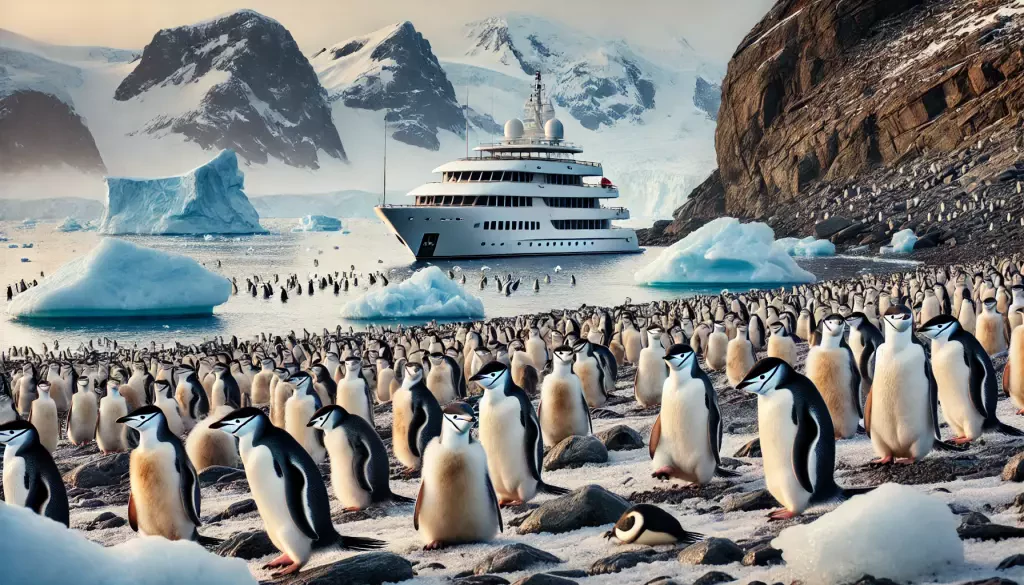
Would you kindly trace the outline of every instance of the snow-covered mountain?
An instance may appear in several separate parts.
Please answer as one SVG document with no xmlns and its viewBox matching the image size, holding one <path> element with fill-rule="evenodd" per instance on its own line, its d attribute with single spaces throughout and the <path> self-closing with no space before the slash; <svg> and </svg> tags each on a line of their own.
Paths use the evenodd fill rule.
<svg viewBox="0 0 1024 585">
<path fill-rule="evenodd" d="M 276 21 L 251 10 L 242 10 L 207 22 L 158 31 L 145 49 L 137 66 L 117 87 L 113 97 L 118 101 L 141 100 L 155 89 L 194 84 L 204 88 L 203 92 L 192 92 L 193 103 L 179 103 L 184 111 L 160 113 L 139 130 L 152 134 L 177 133 L 207 149 L 232 149 L 251 162 L 263 164 L 272 156 L 294 167 L 319 168 L 319 153 L 343 160 L 347 157 L 327 104 L 327 95 L 312 68 L 287 29 Z"/>
</svg>

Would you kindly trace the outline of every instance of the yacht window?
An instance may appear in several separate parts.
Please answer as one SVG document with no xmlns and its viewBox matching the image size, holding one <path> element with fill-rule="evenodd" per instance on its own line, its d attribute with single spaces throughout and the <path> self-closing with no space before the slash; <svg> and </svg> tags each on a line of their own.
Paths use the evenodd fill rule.
<svg viewBox="0 0 1024 585">
<path fill-rule="evenodd" d="M 523 223 L 525 222 L 519 221 L 518 224 L 518 229 L 522 230 L 523 229 L 524 229 Z"/>
<path fill-rule="evenodd" d="M 485 230 L 489 230 L 490 228 L 490 222 L 485 220 L 483 229 Z"/>
<path fill-rule="evenodd" d="M 447 196 L 442 198 L 442 205 L 450 205 L 452 202 L 452 196 Z"/>
<path fill-rule="evenodd" d="M 497 197 L 495 196 L 490 196 L 487 198 L 488 202 L 487 205 L 490 206 L 496 206 Z"/>
<path fill-rule="evenodd" d="M 478 171 L 476 172 L 472 172 L 470 176 L 470 181 L 479 181 L 480 179 L 480 172 Z"/>
<path fill-rule="evenodd" d="M 512 228 L 511 224 L 509 221 L 505 221 L 504 223 L 505 225 L 505 229 L 506 231 L 510 231 Z"/>
</svg>

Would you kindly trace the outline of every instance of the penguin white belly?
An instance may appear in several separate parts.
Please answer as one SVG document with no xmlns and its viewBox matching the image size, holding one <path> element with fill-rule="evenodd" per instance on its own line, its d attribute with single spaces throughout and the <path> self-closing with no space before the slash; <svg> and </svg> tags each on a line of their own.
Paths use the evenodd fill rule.
<svg viewBox="0 0 1024 585">
<path fill-rule="evenodd" d="M 131 455 L 130 474 L 131 491 L 139 530 L 144 535 L 161 536 L 170 540 L 191 540 L 196 528 L 184 510 L 181 498 L 180 476 L 175 467 L 175 450 L 169 443 L 159 442 L 155 447 L 147 448 L 140 447 L 133 450 Z"/>
<path fill-rule="evenodd" d="M 807 507 L 812 494 L 804 489 L 794 471 L 793 449 L 795 442 L 797 427 L 792 421 L 793 398 L 791 392 L 776 390 L 770 397 L 758 396 L 758 425 L 762 451 L 762 458 L 767 489 L 786 509 L 798 513 L 803 512 Z M 808 462 L 810 479 L 813 486 L 816 481 L 816 458 L 812 447 Z"/>
<path fill-rule="evenodd" d="M 425 450 L 418 522 L 421 535 L 426 543 L 438 541 L 448 543 L 488 541 L 496 535 L 498 530 L 497 513 L 487 491 L 486 482 L 487 458 L 479 445 L 472 444 L 451 448 L 442 445 L 439 438 L 434 438 Z"/>
<path fill-rule="evenodd" d="M 337 404 L 350 413 L 361 417 L 365 420 L 372 426 L 374 425 L 374 420 L 368 404 L 365 381 L 360 379 L 355 381 L 344 380 L 338 384 L 337 393 Z"/>
<path fill-rule="evenodd" d="M 927 322 L 941 313 L 941 307 L 937 297 L 928 297 L 922 304 L 920 312 L 920 320 L 921 324 L 927 323 Z"/>
<path fill-rule="evenodd" d="M 443 368 L 438 366 L 431 369 L 427 375 L 425 382 L 427 387 L 437 400 L 440 406 L 444 406 L 457 399 L 455 390 L 452 384 L 452 377 L 451 372 L 447 367 Z"/>
<path fill-rule="evenodd" d="M 526 351 L 529 356 L 532 363 L 538 371 L 543 369 L 546 364 L 546 347 L 543 341 L 539 339 L 534 340 L 532 339 L 527 341 L 526 346 Z"/>
<path fill-rule="evenodd" d="M 38 433 L 41 444 L 51 453 L 56 450 L 59 439 L 60 427 L 56 405 L 52 399 L 41 397 L 34 401 L 31 408 L 31 423 L 35 426 Z"/>
<path fill-rule="evenodd" d="M 208 417 L 199 423 L 187 437 L 185 445 L 187 455 L 197 471 L 201 471 L 212 466 L 236 467 L 240 463 L 234 436 L 219 429 L 211 429 L 210 425 L 231 413 L 233 409 L 230 405 L 225 405 L 212 412 Z"/>
<path fill-rule="evenodd" d="M 675 468 L 686 481 L 702 484 L 706 484 L 712 480 L 717 465 L 709 443 L 708 420 L 708 411 L 705 401 L 705 388 L 700 380 L 690 380 L 677 388 L 675 381 L 670 379 L 666 383 L 662 398 L 661 413 L 661 437 L 652 462 L 654 470 L 667 466 Z"/>
<path fill-rule="evenodd" d="M 572 367 L 573 372 L 579 377 L 587 403 L 592 408 L 597 408 L 603 406 L 606 400 L 600 378 L 599 367 L 595 359 L 587 359 L 582 361 L 576 361 Z"/>
<path fill-rule="evenodd" d="M 280 428 L 285 428 L 285 421 L 286 403 L 295 391 L 295 387 L 289 383 L 281 381 L 272 389 L 271 394 L 272 398 L 271 403 L 270 414 L 271 422 L 276 426 Z"/>
<path fill-rule="evenodd" d="M 393 369 L 389 368 L 379 373 L 376 389 L 378 402 L 385 403 L 391 401 L 391 394 L 390 389 L 391 383 L 395 378 L 395 373 Z"/>
<path fill-rule="evenodd" d="M 121 451 L 125 449 L 122 439 L 122 423 L 117 423 L 116 420 L 126 415 L 127 411 L 126 405 L 123 399 L 115 400 L 108 396 L 101 400 L 100 405 L 99 424 L 96 431 L 96 438 L 97 444 L 101 451 L 105 452 Z"/>
<path fill-rule="evenodd" d="M 977 331 L 977 338 L 987 353 L 991 356 L 999 353 L 1005 351 L 1007 347 L 1004 335 L 1004 325 L 1002 315 L 983 313 L 978 316 L 976 325 Z"/>
<path fill-rule="evenodd" d="M 742 381 L 745 376 L 755 364 L 753 349 L 751 343 L 747 340 L 737 337 L 728 343 L 726 355 L 726 373 L 729 384 L 734 387 Z"/>
<path fill-rule="evenodd" d="M 853 402 L 853 392 L 859 392 L 859 389 L 851 389 L 852 379 L 850 368 L 849 355 L 844 348 L 829 348 L 821 346 L 816 346 L 811 348 L 807 357 L 805 369 L 807 377 L 812 381 L 824 400 L 833 422 L 836 438 L 849 439 L 856 435 L 859 420 L 859 416 Z"/>
<path fill-rule="evenodd" d="M 284 478 L 278 477 L 274 469 L 273 455 L 266 446 L 247 446 L 242 448 L 242 455 L 246 476 L 251 492 L 268 535 L 274 546 L 297 562 L 304 563 L 309 559 L 312 549 L 312 540 L 299 529 L 292 518 L 286 498 Z"/>
<path fill-rule="evenodd" d="M 924 355 L 922 349 L 914 343 L 898 352 L 893 352 L 884 342 L 878 350 L 872 387 L 871 434 L 872 444 L 880 457 L 922 458 L 930 451 L 934 442 L 928 394 L 928 382 L 924 374 Z"/>
<path fill-rule="evenodd" d="M 176 401 L 165 396 L 161 397 L 157 396 L 156 405 L 160 408 L 163 413 L 171 433 L 180 437 L 184 432 L 184 423 L 178 409 L 178 405 Z"/>
<path fill-rule="evenodd" d="M 493 401 L 486 395 L 487 404 L 481 404 L 480 413 L 480 440 L 487 454 L 486 463 L 495 490 L 499 499 L 527 501 L 535 495 L 537 490 L 537 480 L 533 477 L 526 459 L 525 428 L 520 424 L 521 414 L 519 401 L 511 398 Z"/>
<path fill-rule="evenodd" d="M 3 475 L 4 500 L 9 504 L 13 505 L 24 506 L 28 496 L 28 491 L 25 485 L 25 475 L 27 471 L 27 467 L 23 458 L 15 456 L 15 449 L 8 447 L 5 452 L 4 458 Z"/>
<path fill-rule="evenodd" d="M 226 392 L 224 382 L 220 379 L 216 379 L 211 385 L 210 398 L 210 406 L 211 410 L 227 404 Z"/>
<path fill-rule="evenodd" d="M 663 387 L 668 376 L 668 368 L 664 360 L 665 355 L 663 351 L 649 347 L 642 350 L 639 357 L 638 372 L 636 377 L 635 396 L 639 404 L 644 408 L 661 404 Z"/>
<path fill-rule="evenodd" d="M 1024 327 L 1018 327 L 1013 330 L 1009 353 L 1009 360 L 1006 366 L 1010 368 L 1009 385 L 1008 391 L 1012 402 L 1017 409 L 1024 409 Z"/>
<path fill-rule="evenodd" d="M 318 431 L 314 428 L 306 426 L 316 411 L 315 404 L 311 397 L 295 395 L 287 400 L 285 407 L 285 429 L 310 455 L 318 465 L 325 460 L 325 450 L 320 444 L 316 435 Z"/>
<path fill-rule="evenodd" d="M 638 363 L 639 357 L 643 347 L 642 340 L 639 333 L 631 329 L 623 333 L 623 343 L 626 361 L 632 364 Z"/>
<path fill-rule="evenodd" d="M 590 433 L 587 413 L 584 409 L 585 402 L 582 396 L 582 390 L 577 378 L 570 376 L 558 376 L 549 373 L 542 384 L 540 422 L 544 444 L 553 446 L 570 436 L 576 435 L 585 436 Z"/>
<path fill-rule="evenodd" d="M 725 369 L 727 361 L 727 352 L 729 340 L 728 336 L 724 333 L 720 332 L 714 332 L 709 336 L 707 350 L 705 353 L 705 360 L 707 367 L 715 371 L 720 371 Z"/>
<path fill-rule="evenodd" d="M 89 442 L 95 437 L 98 417 L 97 395 L 88 391 L 75 394 L 72 398 L 71 416 L 68 425 L 68 439 L 72 444 L 77 445 Z"/>
<path fill-rule="evenodd" d="M 392 398 L 393 406 L 393 420 L 392 439 L 395 456 L 406 468 L 417 469 L 420 465 L 420 457 L 416 456 L 410 448 L 408 436 L 410 425 L 412 421 L 412 395 L 410 391 L 401 388 L 394 393 Z"/>
<path fill-rule="evenodd" d="M 325 443 L 330 459 L 332 488 L 341 505 L 346 508 L 367 508 L 372 502 L 372 495 L 361 486 L 355 474 L 362 473 L 363 469 L 354 469 L 354 453 L 344 430 L 335 430 L 326 434 Z"/>
<path fill-rule="evenodd" d="M 977 327 L 977 317 L 973 306 L 966 303 L 962 303 L 962 308 L 958 315 L 958 320 L 962 328 L 973 335 L 976 335 Z"/>
<path fill-rule="evenodd" d="M 983 435 L 984 418 L 974 406 L 970 396 L 970 369 L 965 361 L 963 346 L 957 342 L 948 342 L 940 344 L 932 342 L 932 366 L 938 389 L 938 397 L 944 418 L 956 436 L 973 440 Z"/>
<path fill-rule="evenodd" d="M 767 357 L 775 357 L 784 360 L 795 368 L 797 361 L 797 352 L 796 345 L 792 338 L 788 336 L 784 337 L 777 335 L 772 335 L 769 339 L 767 345 Z"/>
<path fill-rule="evenodd" d="M 864 349 L 863 336 L 855 329 L 850 329 L 848 340 L 848 343 L 854 357 L 855 362 L 859 369 L 861 356 Z"/>
<path fill-rule="evenodd" d="M 254 376 L 251 387 L 250 397 L 254 405 L 264 405 L 270 402 L 270 382 L 272 378 L 272 373 L 261 371 Z"/>
</svg>

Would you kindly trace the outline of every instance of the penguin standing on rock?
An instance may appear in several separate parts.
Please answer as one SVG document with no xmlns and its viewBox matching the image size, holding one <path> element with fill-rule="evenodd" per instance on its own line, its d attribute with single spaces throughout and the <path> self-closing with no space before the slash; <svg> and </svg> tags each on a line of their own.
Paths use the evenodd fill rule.
<svg viewBox="0 0 1024 585">
<path fill-rule="evenodd" d="M 324 432 L 326 448 L 330 458 L 332 487 L 339 501 L 346 511 L 362 510 L 374 503 L 391 500 L 400 503 L 412 503 L 414 500 L 392 493 L 389 484 L 389 463 L 385 446 L 374 428 L 361 417 L 353 415 L 336 405 L 328 405 L 317 411 L 307 424 Z"/>
<path fill-rule="evenodd" d="M 30 422 L 19 420 L 14 420 L 0 425 L 0 444 L 5 446 L 3 461 L 3 476 L 4 498 L 7 504 L 25 507 L 40 515 L 69 527 L 69 503 L 62 477 L 49 451 L 40 443 L 38 433 Z"/>
<path fill-rule="evenodd" d="M 413 522 L 425 542 L 424 550 L 436 550 L 454 544 L 490 541 L 498 532 L 503 532 L 503 523 L 495 491 L 488 475 L 487 457 L 483 448 L 472 440 L 470 432 L 476 420 L 471 407 L 464 403 L 455 402 L 447 406 L 443 414 L 445 420 L 440 436 L 431 441 L 424 454 L 422 479 L 415 508 Z"/>
<path fill-rule="evenodd" d="M 980 437 L 985 430 L 994 430 L 1010 436 L 1024 436 L 1024 432 L 1000 422 L 996 416 L 997 381 L 995 372 L 988 354 L 974 336 L 962 330 L 958 321 L 947 315 L 938 315 L 924 324 L 919 332 L 932 340 L 932 365 L 943 415 L 955 435 L 953 443 L 964 444 Z"/>
<path fill-rule="evenodd" d="M 263 412 L 253 407 L 244 407 L 229 414 L 210 427 L 221 429 L 238 437 L 241 457 L 250 488 L 270 541 L 283 553 L 263 568 L 283 567 L 274 576 L 280 576 L 297 572 L 308 562 L 313 550 L 336 544 L 351 550 L 371 550 L 381 548 L 385 543 L 374 539 L 340 536 L 332 523 L 328 494 L 319 470 L 307 452 L 285 431 L 274 426 Z"/>
<path fill-rule="evenodd" d="M 401 386 L 392 394 L 393 416 L 392 440 L 396 459 L 407 468 L 413 470 L 419 469 L 422 462 L 422 454 L 430 440 L 439 435 L 442 427 L 442 411 L 436 399 L 424 383 L 423 367 L 419 364 L 410 362 L 405 365 Z"/>
<path fill-rule="evenodd" d="M 809 349 L 805 366 L 806 375 L 816 387 L 824 400 L 830 414 L 835 432 L 835 439 L 849 439 L 856 435 L 861 417 L 860 388 L 860 375 L 852 351 L 847 345 L 844 338 L 846 322 L 840 314 L 832 314 L 821 320 L 816 335 L 818 342 Z"/>
<path fill-rule="evenodd" d="M 800 514 L 814 505 L 840 502 L 870 488 L 843 490 L 834 482 L 835 450 L 835 433 L 826 404 L 811 381 L 797 372 L 786 362 L 778 358 L 765 358 L 758 362 L 737 388 L 758 395 L 758 424 L 767 490 L 783 505 L 783 509 L 772 512 L 769 517 L 774 520 L 788 519 Z"/>
<path fill-rule="evenodd" d="M 686 531 L 674 516 L 653 504 L 637 504 L 626 510 L 618 520 L 613 528 L 604 534 L 605 539 L 617 538 L 622 544 L 636 544 L 652 546 L 670 544 L 693 544 L 703 539 L 703 535 L 698 533 Z"/>
</svg>

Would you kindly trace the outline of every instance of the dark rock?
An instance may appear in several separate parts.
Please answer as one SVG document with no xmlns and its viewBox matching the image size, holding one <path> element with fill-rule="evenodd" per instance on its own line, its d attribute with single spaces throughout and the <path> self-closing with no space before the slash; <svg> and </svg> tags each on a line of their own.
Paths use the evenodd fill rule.
<svg viewBox="0 0 1024 585">
<path fill-rule="evenodd" d="M 69 499 L 88 498 L 94 498 L 95 494 L 92 490 L 81 488 L 71 488 L 67 490 L 67 495 Z"/>
<path fill-rule="evenodd" d="M 510 545 L 504 546 L 490 554 L 478 563 L 474 569 L 474 573 L 478 575 L 489 573 L 503 573 L 523 571 L 537 564 L 547 563 L 554 564 L 563 562 L 561 559 L 547 552 L 523 543 L 515 543 Z"/>
<path fill-rule="evenodd" d="M 998 565 L 996 569 L 1003 570 L 1011 568 L 1024 566 L 1024 554 L 1016 554 L 1002 560 Z"/>
<path fill-rule="evenodd" d="M 653 548 L 620 552 L 596 561 L 589 567 L 588 574 L 593 575 L 617 573 L 625 569 L 631 568 L 639 564 L 670 560 L 676 555 L 674 551 L 659 551 Z"/>
<path fill-rule="evenodd" d="M 703 575 L 694 581 L 693 585 L 717 585 L 723 583 L 727 583 L 735 580 L 733 577 L 723 572 L 717 571 L 712 571 Z"/>
<path fill-rule="evenodd" d="M 683 585 L 685 584 L 672 578 L 668 576 L 660 576 L 645 583 L 645 585 Z"/>
<path fill-rule="evenodd" d="M 221 556 L 242 558 L 248 560 L 256 559 L 273 553 L 277 551 L 266 532 L 262 530 L 237 533 L 223 542 L 214 551 Z"/>
<path fill-rule="evenodd" d="M 258 511 L 254 499 L 245 499 L 231 504 L 222 512 L 210 518 L 210 522 L 217 522 L 245 514 Z"/>
<path fill-rule="evenodd" d="M 742 561 L 744 554 L 744 550 L 730 540 L 722 538 L 710 538 L 689 546 L 681 551 L 678 555 L 679 562 L 690 565 L 722 565 Z"/>
<path fill-rule="evenodd" d="M 609 451 L 620 451 L 640 449 L 644 447 L 644 441 L 640 434 L 635 430 L 625 425 L 617 425 L 596 435 Z"/>
<path fill-rule="evenodd" d="M 524 519 L 518 529 L 520 534 L 525 534 L 546 532 L 557 533 L 565 532 L 583 527 L 613 524 L 629 506 L 629 502 L 597 485 L 587 485 L 555 499 L 544 502 Z"/>
<path fill-rule="evenodd" d="M 64 477 L 65 483 L 71 486 L 81 488 L 89 488 L 109 486 L 118 484 L 129 471 L 130 453 L 115 453 L 83 464 L 75 468 Z"/>
<path fill-rule="evenodd" d="M 940 232 L 930 232 L 918 238 L 913 247 L 914 250 L 926 249 L 935 247 L 939 244 L 940 236 Z"/>
<path fill-rule="evenodd" d="M 1014 581 L 1004 578 L 994 577 L 987 579 L 979 580 L 967 582 L 961 585 L 1018 585 L 1016 581 Z"/>
<path fill-rule="evenodd" d="M 497 575 L 471 575 L 469 576 L 459 577 L 452 580 L 452 585 L 508 585 L 509 581 L 506 579 Z"/>
<path fill-rule="evenodd" d="M 602 441 L 593 435 L 583 436 L 574 435 L 566 438 L 553 447 L 544 457 L 544 470 L 551 471 L 566 468 L 577 468 L 589 463 L 603 463 L 608 461 L 608 452 Z"/>
<path fill-rule="evenodd" d="M 730 494 L 723 497 L 721 502 L 723 511 L 727 512 L 736 511 L 754 511 L 774 508 L 779 505 L 776 499 L 766 490 L 755 490 L 757 491 L 737 494 Z"/>
<path fill-rule="evenodd" d="M 991 522 L 989 518 L 983 514 L 973 511 L 969 511 L 961 516 L 961 526 L 974 526 L 988 524 Z"/>
<path fill-rule="evenodd" d="M 855 223 L 842 229 L 833 235 L 830 239 L 834 244 L 841 245 L 849 244 L 859 238 L 861 234 L 868 230 L 868 225 L 861 223 Z"/>
<path fill-rule="evenodd" d="M 758 458 L 762 456 L 760 444 L 760 439 L 757 438 L 752 440 L 739 449 L 734 455 L 734 457 L 741 457 Z"/>
<path fill-rule="evenodd" d="M 577 582 L 570 579 L 550 574 L 540 573 L 526 577 L 515 582 L 513 585 L 577 585 Z"/>
<path fill-rule="evenodd" d="M 432 562 L 430 563 L 420 564 L 414 565 L 415 571 L 430 570 L 443 570 L 447 568 L 444 564 L 437 562 Z"/>
<path fill-rule="evenodd" d="M 783 564 L 782 551 L 771 547 L 770 545 L 761 545 L 746 552 L 742 560 L 742 564 L 746 566 L 765 566 Z"/>
<path fill-rule="evenodd" d="M 127 525 L 127 520 L 121 517 L 115 515 L 114 517 L 105 520 L 101 522 L 94 523 L 93 526 L 97 529 L 107 529 L 118 528 Z"/>
<path fill-rule="evenodd" d="M 988 523 L 989 524 L 969 525 L 962 525 L 956 530 L 962 540 L 970 540 L 975 539 L 985 541 L 996 541 L 1014 538 L 1024 538 L 1024 528 L 1001 525 Z"/>
<path fill-rule="evenodd" d="M 90 509 L 102 507 L 106 506 L 107 504 L 101 500 L 97 499 L 86 499 L 78 502 L 77 507 L 83 509 Z"/>
<path fill-rule="evenodd" d="M 201 486 L 205 487 L 216 483 L 225 477 L 232 477 L 241 471 L 237 468 L 222 466 L 212 466 L 205 469 L 197 475 Z M 241 476 L 244 477 L 244 471 Z"/>
<path fill-rule="evenodd" d="M 870 575 L 866 575 L 854 583 L 848 585 L 899 585 L 899 584 L 889 579 L 885 578 L 878 579 Z"/>
<path fill-rule="evenodd" d="M 415 576 L 411 563 L 406 559 L 391 552 L 369 552 L 356 555 L 336 562 L 300 572 L 271 582 L 276 585 L 335 585 L 341 583 L 348 585 L 375 585 L 405 581 Z"/>
<path fill-rule="evenodd" d="M 852 220 L 842 216 L 833 216 L 826 220 L 817 223 L 814 227 L 815 234 L 818 239 L 829 239 L 834 235 L 854 224 Z"/>
<path fill-rule="evenodd" d="M 1005 481 L 1020 482 L 1024 482 L 1024 451 L 1014 456 L 1007 462 L 1002 471 L 1001 478 Z"/>
<path fill-rule="evenodd" d="M 88 173 L 104 173 L 106 169 L 91 132 L 85 120 L 76 113 L 73 106 L 46 92 L 24 89 L 8 93 L 0 98 L 0 173 L 24 172 L 44 168 L 66 165 Z M 4 50 L 15 55 L 14 71 L 17 72 L 18 50 Z M 49 67 L 58 67 L 58 63 L 46 61 Z"/>
<path fill-rule="evenodd" d="M 568 578 L 570 579 L 583 578 L 588 576 L 587 572 L 583 570 L 579 569 L 563 569 L 561 570 L 556 570 L 548 571 L 547 575 L 548 574 L 556 576 Z"/>
</svg>

